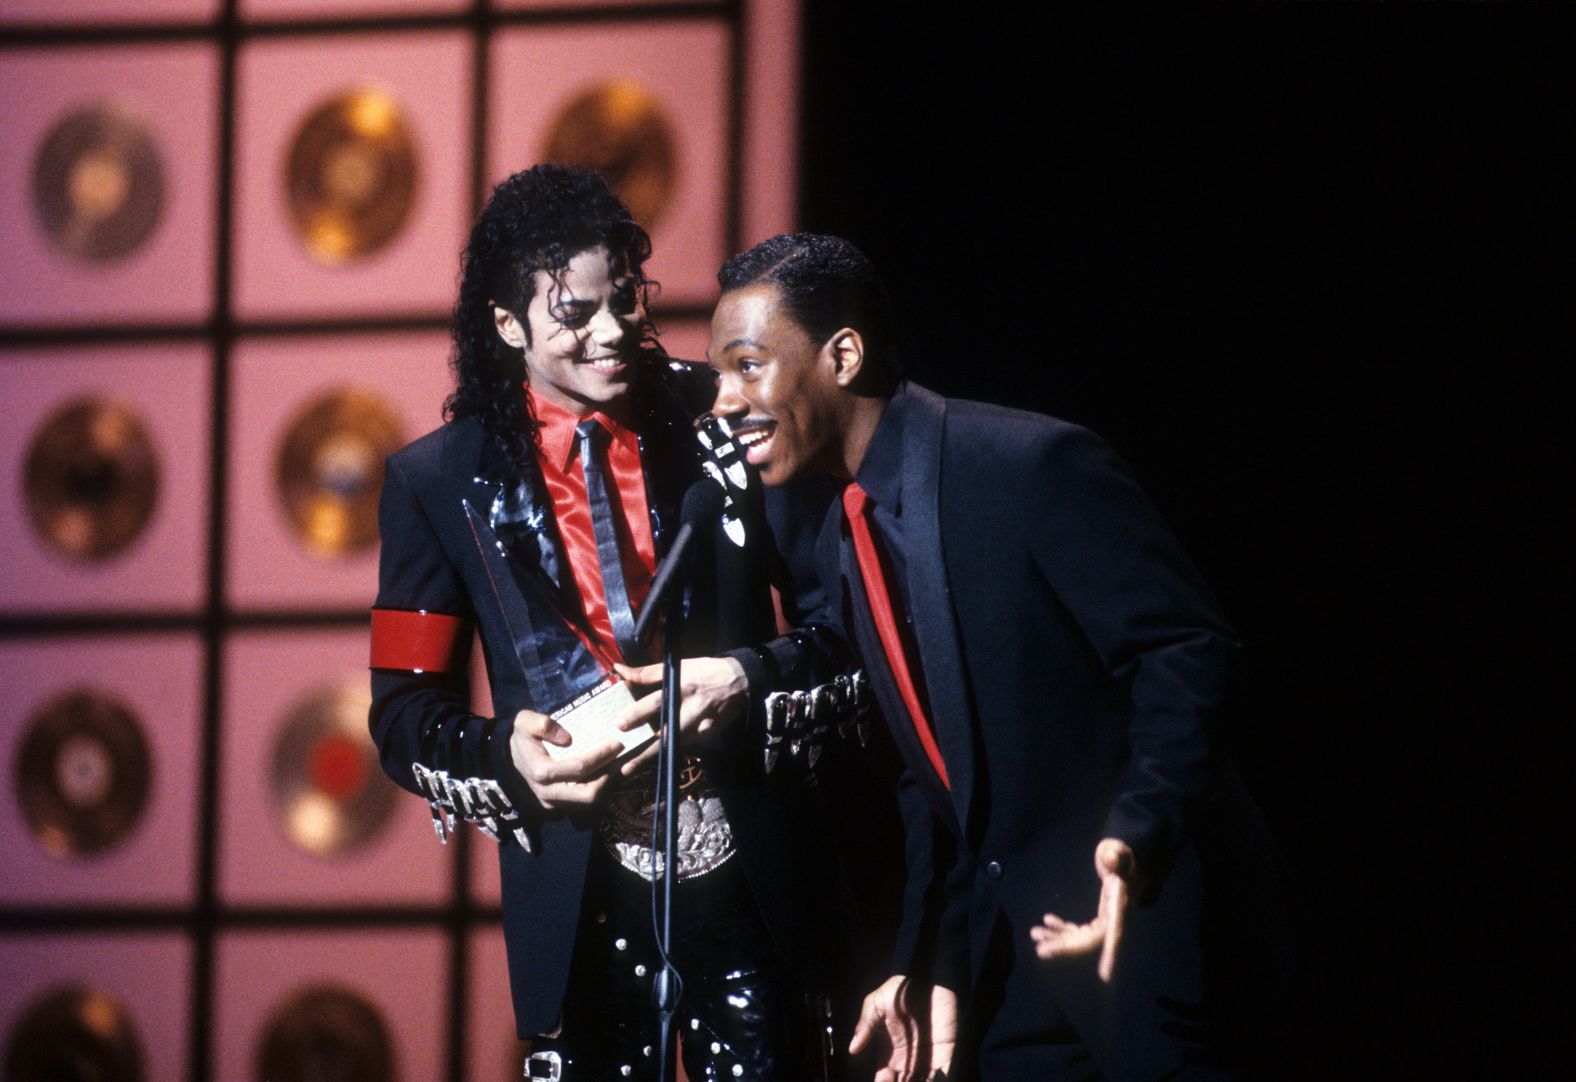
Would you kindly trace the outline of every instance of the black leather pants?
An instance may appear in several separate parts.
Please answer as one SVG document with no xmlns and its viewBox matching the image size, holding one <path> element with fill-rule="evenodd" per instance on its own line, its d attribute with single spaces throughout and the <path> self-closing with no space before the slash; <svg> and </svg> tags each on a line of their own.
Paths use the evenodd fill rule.
<svg viewBox="0 0 1576 1082">
<path fill-rule="evenodd" d="M 822 1058 L 826 1024 L 819 1010 L 798 991 L 775 953 L 735 858 L 711 873 L 676 884 L 673 918 L 674 960 L 684 984 L 676 1021 L 685 1071 L 691 1082 L 754 1080 L 765 1082 L 812 1082 L 825 1077 Z M 556 1036 L 535 1038 L 526 1077 L 552 1078 L 555 1065 L 563 1082 L 657 1079 L 660 1033 L 651 993 L 652 980 L 662 967 L 653 935 L 650 885 L 598 850 L 593 855 L 561 1026 Z"/>
</svg>

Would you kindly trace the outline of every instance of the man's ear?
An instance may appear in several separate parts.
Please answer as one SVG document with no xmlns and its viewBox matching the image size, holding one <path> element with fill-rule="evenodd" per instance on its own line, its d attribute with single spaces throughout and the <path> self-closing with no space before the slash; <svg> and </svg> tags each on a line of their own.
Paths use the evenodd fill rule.
<svg viewBox="0 0 1576 1082">
<path fill-rule="evenodd" d="M 864 346 L 862 337 L 858 331 L 845 326 L 834 333 L 823 348 L 823 352 L 831 366 L 836 381 L 840 387 L 847 388 L 857 379 L 864 361 Z"/>
<path fill-rule="evenodd" d="M 513 313 L 499 306 L 494 306 L 493 311 L 495 325 L 497 332 L 502 340 L 509 345 L 518 349 L 524 349 L 526 345 L 524 329 L 519 321 Z"/>
</svg>

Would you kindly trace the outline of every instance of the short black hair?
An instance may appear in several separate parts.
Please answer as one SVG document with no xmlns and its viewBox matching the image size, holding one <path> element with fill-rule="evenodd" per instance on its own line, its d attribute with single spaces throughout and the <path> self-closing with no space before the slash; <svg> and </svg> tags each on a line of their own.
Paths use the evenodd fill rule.
<svg viewBox="0 0 1576 1082">
<path fill-rule="evenodd" d="M 729 259 L 718 272 L 719 285 L 724 293 L 759 284 L 775 285 L 795 320 L 819 346 L 845 325 L 859 331 L 864 341 L 874 388 L 892 386 L 900 375 L 887 290 L 870 260 L 851 242 L 831 235 L 802 232 L 775 236 Z"/>
</svg>

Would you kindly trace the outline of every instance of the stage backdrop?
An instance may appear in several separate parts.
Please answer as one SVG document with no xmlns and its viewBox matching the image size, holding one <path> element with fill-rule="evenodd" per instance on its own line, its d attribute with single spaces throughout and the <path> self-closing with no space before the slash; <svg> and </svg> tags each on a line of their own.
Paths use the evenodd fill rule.
<svg viewBox="0 0 1576 1082">
<path fill-rule="evenodd" d="M 717 0 L 663 4 L 567 0 L 0 0 L 0 224 L 8 255 L 0 264 L 0 466 L 8 477 L 0 504 L 0 745 L 6 770 L 0 822 L 0 1052 L 19 1077 L 85 1040 L 113 1077 L 259 1080 L 313 1074 L 302 1049 L 340 1049 L 362 1076 L 420 1082 L 517 1078 L 521 1067 L 505 993 L 493 843 L 468 833 L 440 847 L 424 805 L 383 778 L 365 729 L 367 613 L 376 589 L 376 503 L 384 455 L 437 425 L 449 385 L 447 327 L 466 229 L 494 182 L 539 160 L 573 161 L 603 169 L 654 237 L 655 316 L 673 355 L 701 359 L 718 264 L 730 253 L 794 225 L 799 41 L 798 0 Z"/>
</svg>

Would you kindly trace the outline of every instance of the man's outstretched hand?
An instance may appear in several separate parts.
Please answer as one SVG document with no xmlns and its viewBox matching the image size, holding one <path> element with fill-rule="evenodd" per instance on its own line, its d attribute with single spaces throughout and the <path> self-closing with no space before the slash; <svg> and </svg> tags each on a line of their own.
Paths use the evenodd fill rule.
<svg viewBox="0 0 1576 1082">
<path fill-rule="evenodd" d="M 705 745 L 746 712 L 749 687 L 742 665 L 734 658 L 686 658 L 681 662 L 679 679 L 681 696 L 679 731 L 682 736 Z M 617 726 L 626 732 L 643 724 L 660 727 L 661 691 L 637 700 L 627 711 Z M 632 687 L 661 686 L 663 668 L 661 664 L 633 667 L 618 664 L 615 669 Z M 621 773 L 630 776 L 656 754 L 657 746 L 654 740 L 648 747 L 622 765 Z"/>
<path fill-rule="evenodd" d="M 1102 981 L 1110 982 L 1114 969 L 1117 951 L 1138 886 L 1136 862 L 1130 846 L 1118 839 L 1106 838 L 1099 843 L 1095 852 L 1095 868 L 1102 885 L 1098 913 L 1092 921 L 1082 924 L 1069 923 L 1055 914 L 1045 913 L 1042 925 L 1031 928 L 1029 933 L 1039 958 L 1046 959 L 1083 955 L 1099 950 L 1098 975 Z"/>
<path fill-rule="evenodd" d="M 910 983 L 906 976 L 895 975 L 865 997 L 860 1017 L 849 1047 L 849 1054 L 859 1054 L 878 1031 L 884 1031 L 891 1048 L 889 1060 L 874 1076 L 874 1082 L 923 1082 L 936 1072 L 949 1070 L 955 1046 L 957 1022 L 957 1000 L 953 991 L 943 986 L 931 986 L 928 990 Z"/>
</svg>

